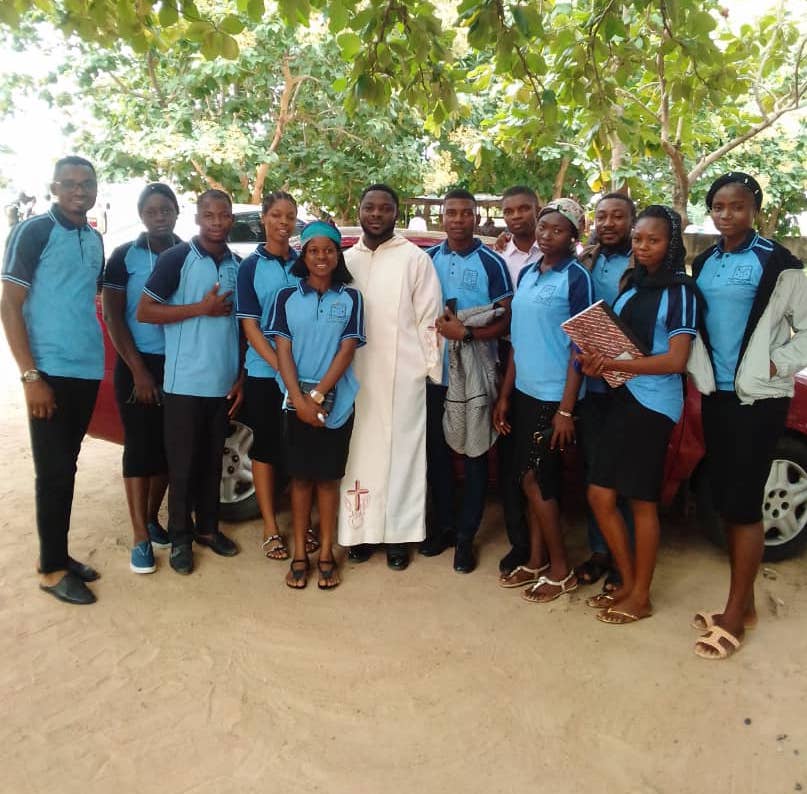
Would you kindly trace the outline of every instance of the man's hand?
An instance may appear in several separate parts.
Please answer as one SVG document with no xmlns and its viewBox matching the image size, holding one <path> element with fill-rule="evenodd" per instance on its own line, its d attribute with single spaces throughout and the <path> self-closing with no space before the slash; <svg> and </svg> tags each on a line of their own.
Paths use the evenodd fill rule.
<svg viewBox="0 0 807 794">
<path fill-rule="evenodd" d="M 57 407 L 53 390 L 45 380 L 40 380 L 24 383 L 24 393 L 29 413 L 32 418 L 49 420 L 56 413 Z"/>
<path fill-rule="evenodd" d="M 444 314 L 437 318 L 435 322 L 435 327 L 438 333 L 446 339 L 460 341 L 465 337 L 466 329 L 453 311 L 446 305 Z"/>
<path fill-rule="evenodd" d="M 299 404 L 295 400 L 294 405 L 300 420 L 315 427 L 324 427 L 327 414 L 321 405 L 317 404 L 308 394 L 303 394 Z"/>
<path fill-rule="evenodd" d="M 228 299 L 232 294 L 231 290 L 219 294 L 218 290 L 221 285 L 217 282 L 198 304 L 200 308 L 200 314 L 213 317 L 230 315 L 232 308 L 232 302 Z"/>
<path fill-rule="evenodd" d="M 159 389 L 151 373 L 144 367 L 143 369 L 133 373 L 133 378 L 134 386 L 133 390 L 135 400 L 139 403 L 150 405 L 158 404 L 160 401 L 160 394 Z"/>
<path fill-rule="evenodd" d="M 573 444 L 575 439 L 575 430 L 573 418 L 564 416 L 557 412 L 552 419 L 553 432 L 550 446 L 553 449 L 559 448 L 562 453 L 569 444 Z"/>
<path fill-rule="evenodd" d="M 497 237 L 493 245 L 493 249 L 497 252 L 502 253 L 507 247 L 507 245 L 510 240 L 512 235 L 506 231 L 502 231 Z"/>
<path fill-rule="evenodd" d="M 244 400 L 243 389 L 243 378 L 239 376 L 239 379 L 235 382 L 226 396 L 227 400 L 231 401 L 230 407 L 228 410 L 228 417 L 233 418 L 238 412 Z"/>
<path fill-rule="evenodd" d="M 511 431 L 511 426 L 508 420 L 509 408 L 509 400 L 501 397 L 496 401 L 492 417 L 493 428 L 502 435 L 508 435 Z"/>
</svg>

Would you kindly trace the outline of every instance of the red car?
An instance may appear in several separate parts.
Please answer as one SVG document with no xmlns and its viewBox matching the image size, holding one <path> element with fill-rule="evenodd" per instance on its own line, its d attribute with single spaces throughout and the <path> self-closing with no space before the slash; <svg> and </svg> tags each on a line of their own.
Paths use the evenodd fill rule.
<svg viewBox="0 0 807 794">
<path fill-rule="evenodd" d="M 796 376 L 796 390 L 788 417 L 786 431 L 778 441 L 777 452 L 766 486 L 763 509 L 766 537 L 765 560 L 772 561 L 784 559 L 797 554 L 807 542 L 807 370 Z M 690 483 L 695 491 L 698 521 L 711 539 L 718 543 L 724 542 L 720 521 L 711 504 L 706 477 L 702 473 L 704 446 L 700 413 L 700 395 L 690 383 L 687 390 L 685 412 L 675 429 L 669 444 L 661 503 L 670 504 L 683 485 Z M 225 447 L 220 495 L 222 519 L 226 521 L 246 520 L 259 516 L 252 477 L 249 453 L 252 441 L 251 428 L 234 420 Z M 112 381 L 116 353 L 104 328 L 105 350 L 105 372 L 89 430 L 90 435 L 118 443 L 123 442 L 123 433 L 114 396 Z M 410 232 L 403 230 L 403 234 L 423 249 L 433 246 L 446 236 L 440 232 Z M 358 227 L 342 228 L 344 249 L 350 248 L 357 241 L 361 231 Z M 99 298 L 98 315 L 102 317 Z"/>
</svg>

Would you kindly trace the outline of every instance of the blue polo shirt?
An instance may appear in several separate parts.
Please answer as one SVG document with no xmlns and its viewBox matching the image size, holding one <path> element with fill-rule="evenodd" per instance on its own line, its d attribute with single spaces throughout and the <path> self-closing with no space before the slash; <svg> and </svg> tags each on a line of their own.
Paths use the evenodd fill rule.
<svg viewBox="0 0 807 794">
<path fill-rule="evenodd" d="M 540 262 L 525 267 L 519 276 L 518 284 L 512 304 L 511 334 L 516 372 L 515 386 L 521 392 L 541 401 L 559 402 L 563 394 L 571 351 L 571 341 L 559 325 L 593 303 L 593 291 L 590 273 L 576 258 L 572 257 L 545 271 L 541 271 Z"/>
<path fill-rule="evenodd" d="M 147 236 L 144 232 L 133 242 L 127 243 L 115 249 L 109 259 L 105 268 L 103 284 L 104 288 L 124 292 L 126 296 L 125 318 L 137 350 L 144 353 L 162 355 L 165 351 L 165 340 L 163 327 L 159 325 L 139 322 L 136 317 L 136 312 L 145 284 L 153 269 L 158 255 L 149 249 Z M 177 244 L 182 241 L 176 237 L 173 243 Z"/>
<path fill-rule="evenodd" d="M 365 344 L 363 297 L 358 290 L 338 283 L 321 295 L 303 279 L 296 286 L 284 288 L 278 292 L 266 333 L 267 337 L 278 335 L 291 340 L 293 357 L 299 380 L 316 383 L 324 376 L 330 367 L 344 339 L 358 339 L 358 347 Z M 351 364 L 337 382 L 334 406 L 326 420 L 325 427 L 340 428 L 351 416 L 355 399 L 359 386 Z M 288 392 L 278 373 L 277 380 L 284 394 Z"/>
<path fill-rule="evenodd" d="M 735 251 L 725 252 L 720 241 L 698 275 L 697 283 L 707 304 L 704 320 L 710 343 L 717 387 L 718 390 L 733 391 L 735 377 L 741 345 L 765 264 L 773 252 L 773 244 L 753 232 L 742 247 Z"/>
<path fill-rule="evenodd" d="M 292 274 L 291 270 L 298 258 L 297 252 L 291 249 L 287 260 L 272 254 L 261 243 L 256 250 L 242 261 L 238 272 L 236 310 L 237 318 L 248 318 L 257 320 L 262 330 L 266 330 L 277 293 L 284 287 L 296 285 L 300 278 Z M 260 354 L 253 349 L 252 345 L 248 345 L 246 354 L 245 367 L 250 377 L 267 378 L 274 378 L 277 373 Z"/>
<path fill-rule="evenodd" d="M 695 335 L 697 323 L 697 303 L 693 290 L 687 285 L 677 285 L 665 289 L 659 302 L 653 333 L 653 340 L 650 355 L 657 355 L 669 352 L 669 340 L 679 334 Z M 678 421 L 682 412 L 684 403 L 682 377 L 677 372 L 661 375 L 637 375 L 627 381 L 626 386 L 639 403 L 649 409 L 665 415 L 674 423 Z M 636 288 L 630 288 L 619 297 L 613 307 L 616 314 L 621 314 L 627 303 L 637 295 Z"/>
<path fill-rule="evenodd" d="M 230 315 L 221 317 L 199 316 L 164 325 L 166 362 L 165 367 L 164 391 L 171 394 L 206 397 L 225 397 L 238 377 L 239 361 L 239 336 L 238 321 L 233 310 Z M 219 261 L 203 247 L 196 236 L 190 243 L 181 243 L 160 254 L 144 288 L 144 293 L 158 301 L 170 305 L 184 305 L 198 303 L 219 282 L 219 292 L 232 291 L 234 300 L 239 259 L 227 249 Z"/>
<path fill-rule="evenodd" d="M 426 251 L 432 259 L 441 285 L 443 304 L 451 298 L 457 298 L 457 311 L 482 306 L 500 301 L 513 296 L 513 284 L 504 259 L 483 245 L 482 241 L 475 238 L 469 249 L 463 252 L 451 251 L 446 240 Z M 448 345 L 444 351 L 442 385 L 448 385 Z M 495 357 L 497 345 L 495 340 L 491 340 L 489 345 Z"/>
<path fill-rule="evenodd" d="M 591 274 L 594 293 L 594 300 L 604 300 L 609 306 L 613 305 L 619 293 L 619 287 L 620 281 L 630 262 L 631 251 L 629 245 L 627 250 L 608 250 L 601 248 L 597 258 L 592 267 Z M 586 377 L 586 392 L 604 393 L 608 391 L 608 386 L 602 378 L 592 377 Z"/>
<path fill-rule="evenodd" d="M 100 380 L 104 373 L 104 351 L 102 334 L 97 315 L 96 297 L 100 284 L 104 262 L 102 237 L 88 225 L 76 226 L 64 216 L 57 205 L 53 205 L 48 213 L 25 220 L 12 230 L 7 242 L 1 279 L 24 287 L 28 292 L 22 311 L 32 355 L 37 369 L 53 376 Z"/>
</svg>

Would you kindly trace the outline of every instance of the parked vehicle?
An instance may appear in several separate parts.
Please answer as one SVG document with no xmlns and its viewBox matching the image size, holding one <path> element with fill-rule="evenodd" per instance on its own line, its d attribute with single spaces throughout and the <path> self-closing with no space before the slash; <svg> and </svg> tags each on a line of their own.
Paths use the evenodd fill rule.
<svg viewBox="0 0 807 794">
<path fill-rule="evenodd" d="M 777 451 L 766 486 L 763 507 L 765 531 L 765 560 L 772 561 L 786 559 L 800 552 L 807 544 L 807 369 L 796 377 L 796 388 L 784 434 L 778 442 Z M 692 486 L 695 496 L 698 523 L 710 539 L 721 545 L 725 542 L 720 520 L 711 504 L 707 479 L 703 470 L 704 446 L 700 412 L 700 394 L 689 383 L 684 414 L 674 430 L 669 444 L 661 504 L 670 504 L 682 487 Z M 220 494 L 222 520 L 239 521 L 259 517 L 249 454 L 252 442 L 252 432 L 248 426 L 236 420 L 231 422 L 230 433 L 225 443 Z M 116 354 L 104 327 L 105 355 L 105 372 L 89 431 L 90 435 L 119 443 L 123 442 L 123 433 L 114 397 L 112 379 Z M 262 239 L 258 208 L 247 205 L 235 205 L 236 224 L 231 235 L 234 250 L 241 254 L 249 254 Z M 445 233 L 437 231 L 396 230 L 425 250 L 446 238 Z M 361 234 L 360 227 L 342 227 L 343 248 L 347 250 L 355 244 Z M 300 240 L 292 239 L 292 245 L 297 245 Z M 492 244 L 492 238 L 482 238 Z M 102 317 L 99 299 L 98 312 Z"/>
</svg>

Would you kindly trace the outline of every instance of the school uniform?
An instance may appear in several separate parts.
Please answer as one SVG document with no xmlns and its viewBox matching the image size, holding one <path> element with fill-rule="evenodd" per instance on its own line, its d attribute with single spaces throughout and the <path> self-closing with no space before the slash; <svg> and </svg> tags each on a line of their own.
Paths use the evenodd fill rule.
<svg viewBox="0 0 807 794">
<path fill-rule="evenodd" d="M 515 387 L 513 395 L 513 431 L 515 435 L 515 471 L 519 482 L 527 471 L 534 470 L 544 499 L 558 498 L 561 486 L 561 458 L 558 450 L 550 451 L 547 444 L 536 445 L 535 433 L 551 434 L 551 423 L 564 392 L 571 352 L 571 341 L 559 325 L 594 302 L 590 272 L 574 257 L 570 257 L 542 273 L 540 262 L 525 267 L 521 272 L 512 305 L 511 334 L 515 367 Z M 584 392 L 584 383 L 579 396 Z"/>
<path fill-rule="evenodd" d="M 453 297 L 458 311 L 493 304 L 511 297 L 513 293 L 512 283 L 505 261 L 475 238 L 468 250 L 461 252 L 452 251 L 446 241 L 429 249 L 427 253 L 431 258 L 441 286 L 443 304 Z M 448 381 L 448 348 L 444 352 L 441 384 L 427 383 L 427 479 L 435 509 L 437 528 L 428 534 L 450 533 L 455 529 L 454 504 L 454 483 L 451 451 L 445 440 L 442 421 Z M 463 456 L 465 478 L 461 511 L 456 525 L 457 543 L 473 541 L 483 514 L 487 482 L 487 453 L 474 458 Z M 497 341 L 493 340 L 487 343 L 496 356 Z"/>
<path fill-rule="evenodd" d="M 683 410 L 684 398 L 682 376 L 676 372 L 660 375 L 636 375 L 614 391 L 603 425 L 593 458 L 589 481 L 593 484 L 613 489 L 626 498 L 655 502 L 659 499 L 669 437 Z M 671 339 L 682 334 L 694 337 L 696 332 L 698 309 L 694 292 L 688 284 L 677 284 L 657 289 L 631 287 L 621 294 L 614 304 L 614 310 L 641 339 L 646 340 L 646 333 L 640 330 L 638 318 L 654 311 L 649 348 L 651 356 L 669 352 Z"/>
<path fill-rule="evenodd" d="M 68 560 L 68 536 L 77 458 L 91 416 L 104 368 L 104 348 L 96 307 L 96 298 L 103 267 L 103 246 L 101 236 L 86 224 L 77 226 L 66 218 L 56 204 L 47 213 L 28 219 L 13 228 L 7 243 L 1 279 L 22 287 L 27 291 L 22 313 L 35 366 L 54 391 L 57 409 L 52 419 L 29 418 L 29 425 L 36 478 L 36 502 L 37 526 L 40 542 L 40 570 L 45 573 L 66 569 Z"/>
<path fill-rule="evenodd" d="M 253 445 L 250 453 L 251 459 L 277 466 L 282 458 L 281 392 L 277 383 L 277 371 L 248 343 L 245 361 L 247 376 L 244 387 L 244 417 L 253 432 Z M 236 315 L 239 319 L 248 318 L 257 321 L 262 330 L 267 328 L 276 296 L 280 289 L 295 285 L 300 279 L 290 272 L 298 257 L 297 252 L 291 249 L 287 260 L 272 254 L 261 243 L 256 250 L 242 261 L 238 272 L 236 302 Z"/>
<path fill-rule="evenodd" d="M 705 326 L 690 359 L 690 371 L 697 386 L 703 394 L 702 411 L 706 453 L 706 467 L 715 506 L 726 521 L 735 525 L 760 522 L 763 494 L 777 442 L 783 431 L 793 390 L 793 375 L 807 364 L 807 292 L 802 263 L 775 241 L 767 240 L 751 229 L 744 243 L 735 251 L 724 251 L 722 241 L 702 253 L 693 261 L 693 274 L 706 302 Z M 770 360 L 776 364 L 777 372 L 773 377 L 769 372 Z"/>
<path fill-rule="evenodd" d="M 338 352 L 342 341 L 355 338 L 359 347 L 366 343 L 362 294 L 354 288 L 336 283 L 321 295 L 303 279 L 295 286 L 281 289 L 277 294 L 266 333 L 267 337 L 281 336 L 291 341 L 293 358 L 299 381 L 316 385 L 327 372 Z M 288 406 L 284 412 L 284 463 L 290 476 L 297 479 L 322 481 L 339 480 L 344 475 L 353 423 L 354 403 L 359 386 L 351 364 L 335 384 L 333 404 L 322 427 L 315 427 L 300 421 Z M 278 372 L 278 382 L 285 398 L 289 392 Z"/>
<path fill-rule="evenodd" d="M 169 468 L 168 531 L 174 546 L 190 543 L 194 528 L 190 513 L 195 512 L 195 532 L 199 535 L 215 535 L 218 531 L 219 498 L 223 448 L 229 425 L 227 396 L 239 374 L 239 336 L 238 321 L 233 310 L 228 316 L 201 316 L 163 325 L 165 338 L 164 406 L 165 430 L 164 436 Z M 218 258 L 204 248 L 197 236 L 189 243 L 181 243 L 160 254 L 143 292 L 162 304 L 179 305 L 198 303 L 218 283 L 220 292 L 235 291 L 239 261 L 228 249 Z"/>
<path fill-rule="evenodd" d="M 139 322 L 136 317 L 137 308 L 146 282 L 154 267 L 157 257 L 150 249 L 147 236 L 144 232 L 134 241 L 120 246 L 113 251 L 106 265 L 103 282 L 103 288 L 125 293 L 126 303 L 124 317 L 136 348 L 145 366 L 157 384 L 162 384 L 164 376 L 165 340 L 163 326 Z M 167 472 L 163 427 L 163 410 L 161 404 L 146 404 L 134 401 L 134 376 L 125 361 L 118 354 L 114 374 L 114 392 L 124 430 L 123 477 L 149 477 Z M 181 239 L 174 237 L 174 244 L 180 243 Z"/>
</svg>

